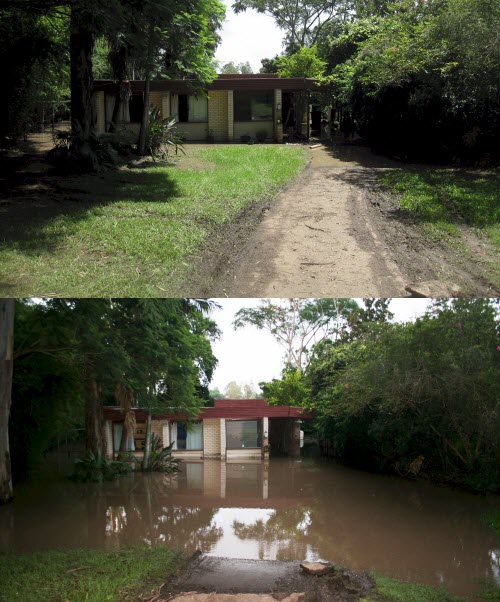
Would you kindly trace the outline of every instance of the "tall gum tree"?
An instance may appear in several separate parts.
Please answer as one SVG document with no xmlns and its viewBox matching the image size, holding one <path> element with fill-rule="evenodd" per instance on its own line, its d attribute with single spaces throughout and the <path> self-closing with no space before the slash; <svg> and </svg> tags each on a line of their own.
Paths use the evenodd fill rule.
<svg viewBox="0 0 500 602">
<path fill-rule="evenodd" d="M 8 428 L 11 402 L 13 366 L 13 345 L 15 300 L 2 298 L 0 302 L 0 504 L 8 502 L 13 496 Z"/>
</svg>

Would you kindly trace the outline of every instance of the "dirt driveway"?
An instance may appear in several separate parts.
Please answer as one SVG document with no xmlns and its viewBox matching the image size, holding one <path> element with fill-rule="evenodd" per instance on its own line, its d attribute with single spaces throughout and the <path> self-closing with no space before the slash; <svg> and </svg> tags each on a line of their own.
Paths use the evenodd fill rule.
<svg viewBox="0 0 500 602">
<path fill-rule="evenodd" d="M 387 196 L 377 188 L 376 175 L 378 171 L 398 167 L 398 163 L 375 155 L 363 148 L 352 146 L 321 147 L 308 150 L 310 163 L 299 179 L 281 194 L 276 201 L 255 207 L 242 217 L 229 236 L 225 233 L 204 256 L 202 263 L 203 292 L 208 296 L 253 297 L 306 297 L 311 296 L 354 297 L 379 296 L 386 297 L 409 296 L 408 287 L 426 296 L 495 295 L 499 293 L 482 272 L 483 259 L 472 252 L 466 258 L 455 250 L 429 240 L 416 225 L 405 219 Z M 474 239 L 472 246 L 482 244 Z"/>
</svg>

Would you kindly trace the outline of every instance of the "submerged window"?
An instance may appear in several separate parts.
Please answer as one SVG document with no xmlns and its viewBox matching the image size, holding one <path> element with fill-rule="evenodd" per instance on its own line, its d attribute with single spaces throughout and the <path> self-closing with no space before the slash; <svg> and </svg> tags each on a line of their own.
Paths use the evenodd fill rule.
<svg viewBox="0 0 500 602">
<path fill-rule="evenodd" d="M 262 419 L 257 420 L 230 420 L 226 421 L 226 445 L 228 449 L 251 448 L 260 448 L 262 445 Z"/>
<path fill-rule="evenodd" d="M 175 442 L 174 449 L 179 450 L 203 450 L 203 431 L 201 422 L 192 423 L 188 424 L 183 422 L 178 422 L 176 423 L 172 423 L 171 428 L 171 440 Z"/>
<path fill-rule="evenodd" d="M 234 91 L 234 117 L 235 121 L 268 121 L 273 119 L 273 91 L 246 92 Z"/>
<path fill-rule="evenodd" d="M 123 429 L 123 423 L 114 423 L 113 426 L 114 433 L 113 431 L 114 451 L 116 452 L 120 451 L 120 447 Z M 127 437 L 126 442 L 126 451 L 135 451 L 135 442 L 133 437 Z"/>
<path fill-rule="evenodd" d="M 201 123 L 208 122 L 208 100 L 205 96 L 187 95 L 181 95 L 173 99 L 172 113 L 173 115 L 178 114 L 178 122 Z"/>
</svg>

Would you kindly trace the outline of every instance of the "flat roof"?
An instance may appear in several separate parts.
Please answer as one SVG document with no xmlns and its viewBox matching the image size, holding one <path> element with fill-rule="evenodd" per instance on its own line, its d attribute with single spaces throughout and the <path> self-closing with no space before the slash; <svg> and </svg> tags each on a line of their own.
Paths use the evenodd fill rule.
<svg viewBox="0 0 500 602">
<path fill-rule="evenodd" d="M 308 420 L 314 419 L 314 413 L 303 408 L 294 406 L 271 406 L 265 399 L 229 400 L 215 400 L 214 407 L 207 407 L 201 408 L 197 420 L 220 418 L 231 419 L 235 420 L 265 418 L 290 418 Z M 123 421 L 123 410 L 118 406 L 104 406 L 104 420 Z M 186 421 L 186 415 L 181 412 L 166 412 L 164 413 L 153 413 L 153 418 L 174 421 Z M 146 420 L 147 411 L 140 408 L 134 408 L 136 419 L 141 421 Z"/>
<path fill-rule="evenodd" d="M 195 80 L 152 80 L 150 86 L 151 91 L 167 91 L 179 93 L 191 93 L 201 89 L 209 91 L 214 90 L 261 91 L 279 89 L 287 91 L 310 90 L 319 90 L 316 80 L 309 78 L 281 78 L 274 74 L 220 74 L 214 81 L 207 85 L 201 85 Z M 94 91 L 102 91 L 114 93 L 116 89 L 116 82 L 109 79 L 95 79 L 94 84 Z M 131 91 L 138 93 L 144 91 L 144 80 L 129 80 Z"/>
</svg>

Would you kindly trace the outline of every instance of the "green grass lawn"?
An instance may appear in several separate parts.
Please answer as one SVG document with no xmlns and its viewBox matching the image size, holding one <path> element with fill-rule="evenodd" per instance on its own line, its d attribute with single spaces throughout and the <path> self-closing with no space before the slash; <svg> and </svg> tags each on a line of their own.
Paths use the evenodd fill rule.
<svg viewBox="0 0 500 602">
<path fill-rule="evenodd" d="M 500 170 L 481 170 L 422 168 L 405 168 L 387 171 L 379 175 L 381 183 L 399 197 L 400 206 L 413 214 L 429 233 L 437 237 L 449 236 L 459 237 L 459 229 L 457 225 L 461 220 L 467 224 L 476 228 L 487 236 L 496 247 L 500 250 Z"/>
<path fill-rule="evenodd" d="M 32 554 L 0 554 L 0 602 L 38 602 L 42 600 L 49 602 L 122 602 L 137 600 L 139 595 L 150 595 L 151 591 L 166 581 L 185 561 L 180 555 L 165 547 L 151 547 L 141 546 L 117 551 L 74 550 L 41 552 Z"/>
<path fill-rule="evenodd" d="M 99 175 L 57 178 L 57 187 L 49 192 L 50 206 L 46 211 L 27 206 L 22 218 L 10 219 L 8 213 L 16 210 L 16 205 L 0 212 L 4 233 L 0 251 L 0 292 L 12 296 L 50 295 L 65 296 L 162 296 L 179 294 L 192 267 L 191 259 L 221 226 L 228 226 L 239 213 L 253 202 L 273 197 L 280 187 L 294 179 L 307 162 L 303 148 L 273 145 L 206 146 L 187 146 L 187 156 L 180 158 L 177 164 L 139 169 L 124 168 Z"/>
<path fill-rule="evenodd" d="M 478 583 L 478 593 L 471 598 L 453 596 L 444 589 L 415 583 L 404 583 L 395 579 L 377 574 L 372 574 L 372 578 L 375 584 L 375 590 L 365 598 L 361 598 L 359 602 L 473 602 L 500 600 L 500 586 L 494 583 L 486 581 Z"/>
</svg>

